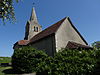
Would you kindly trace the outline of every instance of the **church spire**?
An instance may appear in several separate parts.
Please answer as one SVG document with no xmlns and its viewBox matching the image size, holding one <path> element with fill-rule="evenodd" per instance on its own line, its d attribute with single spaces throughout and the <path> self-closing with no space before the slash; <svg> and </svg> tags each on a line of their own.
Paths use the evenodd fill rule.
<svg viewBox="0 0 100 75">
<path fill-rule="evenodd" d="M 23 39 L 28 40 L 29 40 L 37 34 L 42 31 L 42 27 L 38 22 L 37 17 L 35 12 L 35 8 L 32 8 L 32 11 L 30 19 L 27 23 L 26 25 L 25 38 Z"/>
<path fill-rule="evenodd" d="M 37 19 L 36 13 L 35 12 L 35 8 L 32 8 L 32 13 L 31 14 L 30 21 L 38 22 Z"/>
</svg>

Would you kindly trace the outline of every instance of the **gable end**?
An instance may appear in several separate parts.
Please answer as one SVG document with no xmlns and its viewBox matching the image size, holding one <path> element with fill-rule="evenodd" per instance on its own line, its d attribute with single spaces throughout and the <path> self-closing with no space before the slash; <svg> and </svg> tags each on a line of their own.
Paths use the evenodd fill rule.
<svg viewBox="0 0 100 75">
<path fill-rule="evenodd" d="M 71 25 L 75 30 L 81 38 L 86 44 L 87 46 L 88 44 L 85 39 L 84 39 L 80 33 L 75 27 L 71 21 L 69 17 L 67 18 Z"/>
</svg>

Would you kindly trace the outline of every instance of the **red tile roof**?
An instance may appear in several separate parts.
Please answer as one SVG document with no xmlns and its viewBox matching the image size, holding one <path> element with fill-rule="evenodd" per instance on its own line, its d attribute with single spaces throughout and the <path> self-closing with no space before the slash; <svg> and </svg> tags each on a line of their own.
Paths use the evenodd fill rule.
<svg viewBox="0 0 100 75">
<path fill-rule="evenodd" d="M 19 42 L 18 40 L 18 45 L 26 45 L 30 42 L 27 40 L 20 40 Z"/>
<path fill-rule="evenodd" d="M 32 43 L 47 36 L 52 34 L 55 33 L 60 26 L 66 18 L 65 16 L 65 18 L 61 20 L 49 27 L 44 30 L 36 35 L 31 39 L 30 38 L 30 43 Z"/>
<path fill-rule="evenodd" d="M 82 45 L 82 44 L 71 41 L 69 41 L 66 47 L 67 48 L 74 49 L 83 48 L 87 49 L 91 49 L 93 48 L 87 45 Z"/>
</svg>

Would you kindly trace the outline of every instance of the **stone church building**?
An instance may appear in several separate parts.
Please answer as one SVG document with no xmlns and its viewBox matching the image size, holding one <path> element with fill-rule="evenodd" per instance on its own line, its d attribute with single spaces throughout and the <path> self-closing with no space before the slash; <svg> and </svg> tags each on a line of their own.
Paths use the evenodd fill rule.
<svg viewBox="0 0 100 75">
<path fill-rule="evenodd" d="M 14 48 L 18 48 L 24 46 L 30 45 L 35 48 L 39 50 L 44 50 L 46 51 L 48 55 L 53 56 L 55 52 L 57 52 L 62 48 L 67 48 L 65 47 L 73 49 L 83 48 L 86 49 L 91 49 L 91 47 L 89 47 L 87 42 L 86 41 L 75 27 L 72 23 L 69 17 L 66 17 L 54 24 L 47 28 L 43 30 L 42 31 L 42 27 L 38 22 L 37 18 L 34 7 L 32 10 L 31 16 L 29 21 L 27 21 L 26 27 L 25 36 L 24 40 L 21 40 L 15 43 L 13 48 L 16 49 Z"/>
</svg>

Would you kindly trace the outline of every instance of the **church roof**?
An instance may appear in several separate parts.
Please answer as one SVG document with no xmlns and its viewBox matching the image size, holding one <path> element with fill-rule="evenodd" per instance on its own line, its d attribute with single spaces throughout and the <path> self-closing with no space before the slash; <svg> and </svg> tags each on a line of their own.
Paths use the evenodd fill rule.
<svg viewBox="0 0 100 75">
<path fill-rule="evenodd" d="M 65 18 L 52 25 L 39 33 L 29 40 L 22 40 L 18 41 L 18 45 L 26 45 L 30 43 L 32 43 L 47 36 L 52 34 L 56 32 L 59 27 L 66 18 L 65 16 Z"/>
<path fill-rule="evenodd" d="M 23 41 L 19 41 L 19 43 L 17 44 L 22 45 L 26 45 L 32 43 L 33 43 L 39 40 L 52 34 L 56 32 L 60 26 L 64 21 L 65 19 L 69 19 L 67 20 L 69 21 L 71 25 L 79 35 L 81 38 L 86 44 L 87 46 L 88 44 L 82 36 L 74 26 L 71 21 L 69 17 L 66 17 L 56 23 L 47 28 L 39 33 L 33 37 L 27 42 L 25 41 L 27 40 Z"/>
<path fill-rule="evenodd" d="M 56 23 L 47 28 L 33 37 L 33 38 L 30 39 L 30 43 L 32 43 L 38 40 L 50 35 L 56 32 L 57 30 L 66 18 L 67 17 L 64 18 Z"/>
<path fill-rule="evenodd" d="M 93 48 L 87 45 L 83 45 L 72 41 L 69 41 L 66 47 L 66 48 L 75 49 L 82 48 L 89 49 L 93 49 Z"/>
<path fill-rule="evenodd" d="M 36 35 L 31 39 L 30 38 L 30 43 L 34 42 L 40 39 L 52 34 L 56 32 L 60 26 L 64 21 L 65 19 L 69 19 L 67 20 L 69 21 L 71 25 L 79 35 L 81 38 L 86 44 L 87 46 L 88 44 L 82 36 L 75 27 L 72 23 L 69 17 L 66 17 L 56 23 L 47 28 L 38 34 Z"/>
<path fill-rule="evenodd" d="M 27 40 L 20 40 L 19 42 L 18 40 L 18 45 L 26 45 L 30 42 Z"/>
</svg>

